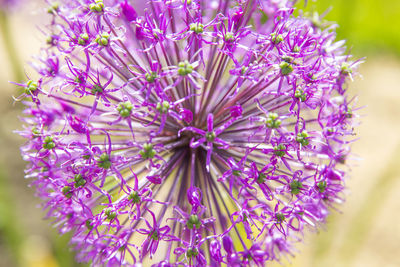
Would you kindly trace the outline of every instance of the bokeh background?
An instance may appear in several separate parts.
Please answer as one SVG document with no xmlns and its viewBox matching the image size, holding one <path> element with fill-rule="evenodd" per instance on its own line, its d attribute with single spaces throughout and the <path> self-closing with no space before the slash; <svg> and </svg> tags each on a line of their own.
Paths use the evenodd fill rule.
<svg viewBox="0 0 400 267">
<path fill-rule="evenodd" d="M 400 0 L 319 0 L 315 2 L 309 0 L 305 9 L 310 16 L 316 11 L 320 13 L 327 11 L 326 20 L 335 21 L 341 26 L 337 30 L 339 39 L 346 39 L 349 51 L 357 57 L 366 57 L 366 61 L 360 68 L 361 77 L 356 77 L 350 87 L 353 93 L 358 96 L 358 105 L 363 107 L 359 112 L 362 124 L 356 129 L 360 140 L 353 145 L 350 178 L 347 183 L 346 202 L 328 218 L 328 223 L 318 232 L 306 234 L 305 241 L 297 246 L 295 256 L 282 259 L 281 265 L 277 264 L 272 266 L 303 267 L 400 267 L 400 29 Z M 23 178 L 24 163 L 19 153 L 19 146 L 23 141 L 13 130 L 21 128 L 18 118 L 23 106 L 13 101 L 12 96 L 17 96 L 20 92 L 8 81 L 23 81 L 25 74 L 31 71 L 29 63 L 45 39 L 40 32 L 40 27 L 47 18 L 39 0 L 26 0 L 18 6 L 11 9 L 0 11 L 0 267 L 19 266 L 29 267 L 86 266 L 75 263 L 73 253 L 68 246 L 69 235 L 60 236 L 48 221 L 44 220 L 45 212 L 38 208 L 39 202 L 34 196 L 34 190 L 28 187 L 29 182 Z M 299 7 L 303 8 L 304 2 L 300 0 Z"/>
</svg>

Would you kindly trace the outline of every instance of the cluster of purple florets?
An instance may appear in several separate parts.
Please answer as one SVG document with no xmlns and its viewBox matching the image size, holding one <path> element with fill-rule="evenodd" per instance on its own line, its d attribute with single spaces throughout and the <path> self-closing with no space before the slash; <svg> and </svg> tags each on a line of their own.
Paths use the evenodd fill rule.
<svg viewBox="0 0 400 267">
<path fill-rule="evenodd" d="M 314 228 L 325 221 L 331 206 L 343 200 L 344 179 L 356 113 L 354 98 L 349 97 L 345 83 L 352 75 L 359 63 L 346 54 L 344 42 L 335 42 L 335 26 L 324 23 L 320 17 L 293 16 L 295 1 L 285 0 L 151 0 L 147 2 L 119 0 L 48 0 L 51 23 L 45 28 L 47 44 L 33 64 L 39 75 L 23 84 L 26 108 L 23 119 L 26 128 L 20 132 L 28 141 L 22 148 L 23 157 L 29 164 L 26 173 L 42 199 L 48 216 L 62 233 L 73 232 L 72 241 L 79 260 L 107 266 L 222 266 L 262 266 L 269 261 L 278 261 L 283 254 L 291 253 L 293 243 L 301 240 L 306 228 Z"/>
</svg>

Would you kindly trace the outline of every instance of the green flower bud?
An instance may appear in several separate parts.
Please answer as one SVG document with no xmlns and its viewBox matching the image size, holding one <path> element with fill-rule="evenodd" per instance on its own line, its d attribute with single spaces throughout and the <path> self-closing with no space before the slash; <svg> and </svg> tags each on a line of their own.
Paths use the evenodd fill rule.
<svg viewBox="0 0 400 267">
<path fill-rule="evenodd" d="M 297 180 L 295 180 L 290 183 L 290 185 L 291 193 L 295 195 L 299 194 L 301 189 L 302 187 L 303 189 L 303 186 L 301 182 Z"/>
<path fill-rule="evenodd" d="M 213 142 L 215 140 L 216 136 L 215 132 L 214 131 L 212 132 L 206 132 L 205 139 L 206 137 L 207 142 Z"/>
<path fill-rule="evenodd" d="M 292 63 L 294 60 L 294 58 L 290 56 L 282 56 L 282 58 L 281 59 L 286 62 L 288 63 Z"/>
<path fill-rule="evenodd" d="M 282 61 L 279 66 L 280 67 L 280 71 L 283 76 L 285 76 L 291 73 L 292 71 L 293 73 L 293 68 L 292 64 L 289 63 L 285 61 Z"/>
<path fill-rule="evenodd" d="M 248 219 L 248 217 L 246 213 L 243 213 L 243 221 L 247 221 Z"/>
<path fill-rule="evenodd" d="M 130 195 L 128 196 L 128 200 L 132 201 L 135 204 L 137 204 L 141 202 L 141 197 L 140 197 L 138 192 L 136 191 L 132 191 Z"/>
<path fill-rule="evenodd" d="M 317 184 L 318 190 L 320 193 L 324 193 L 325 191 L 327 186 L 327 182 L 326 181 L 322 181 Z"/>
<path fill-rule="evenodd" d="M 76 78 L 75 76 L 74 82 L 79 83 L 77 84 L 82 84 L 84 82 L 78 75 Z"/>
<path fill-rule="evenodd" d="M 299 88 L 300 89 L 296 89 L 294 96 L 302 102 L 306 101 L 307 96 L 306 95 L 304 92 L 304 90 Z"/>
<path fill-rule="evenodd" d="M 300 133 L 298 133 L 296 138 L 296 142 L 300 143 L 303 146 L 307 146 L 309 144 L 309 140 L 307 139 L 309 135 L 308 134 L 305 130 Z"/>
<path fill-rule="evenodd" d="M 284 214 L 280 213 L 277 213 L 275 216 L 275 218 L 278 224 L 282 223 L 285 219 L 285 218 Z"/>
<path fill-rule="evenodd" d="M 143 145 L 143 151 L 142 149 L 139 153 L 142 157 L 144 159 L 149 159 L 154 158 L 155 154 L 156 156 L 156 151 L 154 149 L 152 144 L 147 143 Z"/>
<path fill-rule="evenodd" d="M 345 63 L 342 63 L 341 68 L 340 70 L 343 75 L 348 75 L 352 73 L 352 69 L 351 69 L 349 64 L 347 62 L 343 62 Z"/>
<path fill-rule="evenodd" d="M 99 158 L 97 162 L 97 165 L 102 168 L 104 169 L 108 169 L 110 168 L 112 164 L 110 160 L 109 155 L 107 153 L 103 153 Z"/>
<path fill-rule="evenodd" d="M 233 170 L 232 173 L 233 175 L 239 177 L 241 175 L 241 171 L 239 170 Z"/>
<path fill-rule="evenodd" d="M 275 45 L 278 44 L 283 41 L 283 36 L 280 34 L 275 33 L 271 33 L 270 38 L 271 36 L 271 43 L 272 41 Z"/>
<path fill-rule="evenodd" d="M 186 224 L 189 229 L 193 229 L 195 227 L 196 229 L 200 229 L 201 225 L 201 222 L 199 218 L 196 214 L 191 214 L 193 215 L 190 215 L 188 220 Z"/>
<path fill-rule="evenodd" d="M 155 231 L 149 234 L 149 236 L 150 238 L 156 241 L 159 240 L 159 235 L 157 231 Z"/>
<path fill-rule="evenodd" d="M 147 82 L 152 83 L 155 81 L 158 76 L 156 72 L 152 72 L 150 73 L 146 73 L 145 76 Z"/>
<path fill-rule="evenodd" d="M 62 192 L 65 197 L 70 198 L 72 197 L 71 187 L 70 186 L 66 186 L 62 188 Z"/>
<path fill-rule="evenodd" d="M 82 179 L 83 179 L 82 175 L 80 174 L 76 174 L 74 177 L 74 181 L 76 182 L 81 180 Z"/>
<path fill-rule="evenodd" d="M 106 214 L 107 219 L 111 221 L 115 219 L 117 216 L 116 212 L 114 212 L 110 209 L 106 209 L 104 212 L 105 216 Z"/>
<path fill-rule="evenodd" d="M 54 42 L 55 40 L 53 36 L 48 36 L 46 40 L 46 44 L 50 45 L 54 45 Z"/>
<path fill-rule="evenodd" d="M 186 254 L 187 258 L 189 258 L 196 257 L 199 253 L 197 248 L 188 248 L 188 251 L 187 249 Z"/>
<path fill-rule="evenodd" d="M 44 174 L 46 173 L 50 170 L 46 167 L 42 167 L 40 171 L 40 172 L 43 176 L 44 179 L 48 179 L 49 177 L 50 176 Z"/>
<path fill-rule="evenodd" d="M 99 13 L 103 12 L 104 8 L 104 4 L 102 0 L 96 0 L 95 3 L 90 4 L 89 7 L 91 11 L 95 13 Z"/>
<path fill-rule="evenodd" d="M 348 107 L 346 112 L 345 113 L 346 118 L 352 118 L 353 116 L 352 109 L 349 107 Z"/>
<path fill-rule="evenodd" d="M 281 120 L 277 119 L 279 118 L 279 115 L 276 113 L 269 113 L 265 123 L 267 127 L 272 129 L 277 128 L 281 125 Z"/>
<path fill-rule="evenodd" d="M 235 37 L 233 33 L 232 32 L 228 32 L 226 33 L 224 38 L 226 42 L 230 42 L 229 43 L 234 41 L 235 39 Z"/>
<path fill-rule="evenodd" d="M 193 66 L 186 60 L 184 62 L 180 62 L 178 65 L 178 74 L 181 76 L 185 76 L 192 73 L 193 69 Z"/>
<path fill-rule="evenodd" d="M 31 132 L 33 136 L 33 137 L 37 137 L 41 135 L 41 133 L 39 129 L 35 127 L 33 128 L 32 128 Z"/>
<path fill-rule="evenodd" d="M 89 35 L 86 33 L 84 33 L 80 35 L 78 40 L 78 44 L 81 45 L 85 45 L 87 44 L 89 39 Z"/>
<path fill-rule="evenodd" d="M 282 144 L 277 145 L 279 146 L 274 147 L 274 154 L 277 156 L 282 157 L 286 155 L 286 146 Z"/>
<path fill-rule="evenodd" d="M 266 181 L 266 177 L 268 177 L 263 173 L 259 173 L 258 177 L 257 178 L 257 183 L 260 184 L 264 183 Z"/>
<path fill-rule="evenodd" d="M 53 149 L 54 147 L 55 149 L 56 144 L 54 142 L 52 137 L 50 136 L 46 136 L 48 137 L 45 137 L 43 144 L 43 148 L 49 150 Z"/>
<path fill-rule="evenodd" d="M 31 94 L 31 92 L 36 91 L 38 88 L 38 83 L 31 80 L 29 80 L 26 85 L 25 89 L 25 93 L 27 94 Z"/>
<path fill-rule="evenodd" d="M 77 188 L 85 185 L 86 184 L 86 180 L 84 179 L 83 178 L 81 174 L 76 174 L 74 177 L 75 185 L 74 183 L 75 188 Z"/>
<path fill-rule="evenodd" d="M 102 33 L 102 34 L 97 36 L 95 40 L 97 44 L 98 43 L 101 46 L 107 46 L 109 43 L 110 35 L 107 33 Z"/>
<path fill-rule="evenodd" d="M 54 14 L 58 12 L 59 8 L 59 3 L 56 2 L 54 3 L 48 8 L 47 12 L 50 14 Z"/>
<path fill-rule="evenodd" d="M 96 84 L 94 85 L 93 86 L 91 90 L 92 94 L 102 93 L 104 89 L 100 86 Z"/>
<path fill-rule="evenodd" d="M 170 107 L 170 105 L 168 101 L 164 101 L 161 103 L 157 103 L 156 109 L 161 113 L 164 114 L 168 113 L 168 111 Z"/>
<path fill-rule="evenodd" d="M 243 65 L 241 71 L 241 75 L 247 74 L 246 73 L 248 69 L 248 67 L 244 66 Z"/>
<path fill-rule="evenodd" d="M 203 33 L 204 29 L 204 25 L 200 23 L 191 23 L 190 26 L 190 31 L 192 31 L 198 34 Z"/>
<path fill-rule="evenodd" d="M 92 221 L 89 219 L 85 221 L 85 226 L 86 226 L 88 230 L 92 230 L 93 228 L 92 224 L 91 226 Z"/>
<path fill-rule="evenodd" d="M 133 105 L 129 102 L 123 102 L 118 105 L 117 110 L 119 112 L 120 116 L 125 118 L 130 116 L 131 114 L 132 108 L 133 110 Z"/>
<path fill-rule="evenodd" d="M 294 46 L 292 51 L 295 53 L 298 53 L 300 51 L 300 47 L 296 45 Z"/>
</svg>

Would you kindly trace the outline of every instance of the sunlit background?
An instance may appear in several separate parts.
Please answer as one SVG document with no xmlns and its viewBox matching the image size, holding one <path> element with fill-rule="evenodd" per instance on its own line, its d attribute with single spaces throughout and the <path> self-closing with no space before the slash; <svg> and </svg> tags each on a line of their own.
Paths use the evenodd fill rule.
<svg viewBox="0 0 400 267">
<path fill-rule="evenodd" d="M 326 19 L 339 23 L 338 34 L 340 39 L 346 39 L 349 51 L 357 57 L 366 57 L 366 62 L 360 68 L 361 77 L 356 77 L 350 88 L 358 98 L 358 105 L 364 107 L 359 111 L 362 123 L 357 130 L 360 140 L 353 145 L 353 155 L 349 162 L 351 169 L 346 201 L 338 210 L 333 210 L 327 224 L 318 232 L 307 232 L 304 243 L 297 245 L 295 257 L 282 258 L 281 265 L 291 267 L 373 267 L 377 266 L 390 267 L 400 267 L 400 5 L 400 0 L 320 0 L 316 2 L 309 0 L 305 11 L 311 16 L 316 11 L 323 13 L 327 11 Z M 34 190 L 28 187 L 29 182 L 23 178 L 24 163 L 19 153 L 19 147 L 22 141 L 12 130 L 21 128 L 18 118 L 22 108 L 20 103 L 13 104 L 12 96 L 19 94 L 16 88 L 8 82 L 26 80 L 24 72 L 30 73 L 29 62 L 46 38 L 40 33 L 40 27 L 46 19 L 38 1 L 26 0 L 14 9 L 0 12 L 0 267 L 17 266 L 31 267 L 84 266 L 75 263 L 73 254 L 68 247 L 69 236 L 60 236 L 48 220 L 44 220 L 45 212 L 38 208 L 39 201 L 34 196 Z M 303 7 L 304 2 L 300 1 L 299 7 Z"/>
</svg>

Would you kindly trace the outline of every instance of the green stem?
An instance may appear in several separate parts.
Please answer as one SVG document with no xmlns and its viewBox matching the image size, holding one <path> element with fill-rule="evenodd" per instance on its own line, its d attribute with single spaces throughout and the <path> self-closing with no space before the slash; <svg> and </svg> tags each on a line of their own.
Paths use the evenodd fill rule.
<svg viewBox="0 0 400 267">
<path fill-rule="evenodd" d="M 6 50 L 6 54 L 8 55 L 15 81 L 20 82 L 24 81 L 25 80 L 25 76 L 22 69 L 21 62 L 18 55 L 17 50 L 12 37 L 12 32 L 10 28 L 9 19 L 8 15 L 7 15 L 6 11 L 2 10 L 0 10 L 0 26 L 1 34 Z"/>
</svg>

